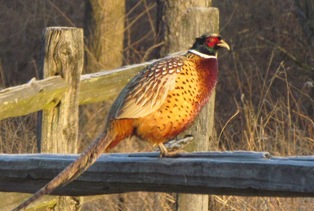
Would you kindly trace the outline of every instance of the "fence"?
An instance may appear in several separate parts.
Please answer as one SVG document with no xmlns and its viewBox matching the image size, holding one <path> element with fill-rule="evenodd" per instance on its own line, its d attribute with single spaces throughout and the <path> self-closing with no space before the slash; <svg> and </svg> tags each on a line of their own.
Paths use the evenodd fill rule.
<svg viewBox="0 0 314 211">
<path fill-rule="evenodd" d="M 314 157 L 289 157 L 285 158 L 273 157 L 266 153 L 244 152 L 209 152 L 205 153 L 188 153 L 177 158 L 159 158 L 156 153 L 103 155 L 91 168 L 75 181 L 67 186 L 61 187 L 52 194 L 63 195 L 89 195 L 135 191 L 152 191 L 206 194 L 225 194 L 260 196 L 314 196 Z M 23 115 L 42 110 L 41 121 L 40 147 L 44 153 L 75 153 L 78 133 L 78 106 L 82 104 L 93 103 L 111 99 L 116 96 L 129 79 L 146 66 L 154 61 L 125 67 L 109 71 L 85 75 L 81 75 L 83 64 L 83 33 L 81 29 L 73 28 L 49 28 L 44 32 L 45 42 L 43 50 L 44 54 L 42 62 L 44 79 L 40 80 L 33 79 L 28 83 L 20 86 L 8 88 L 0 91 L 0 119 Z M 67 165 L 75 159 L 77 155 L 60 155 L 34 154 L 32 155 L 0 155 L 0 191 L 33 193 L 50 180 Z M 203 135 L 201 130 L 206 123 L 208 112 L 197 123 L 201 129 L 193 131 L 198 140 L 206 140 L 209 134 Z"/>
</svg>

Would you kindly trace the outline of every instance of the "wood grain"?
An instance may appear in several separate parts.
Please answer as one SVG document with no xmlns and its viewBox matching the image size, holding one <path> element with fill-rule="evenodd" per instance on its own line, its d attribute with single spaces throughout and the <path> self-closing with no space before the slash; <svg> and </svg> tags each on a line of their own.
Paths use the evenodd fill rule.
<svg viewBox="0 0 314 211">
<path fill-rule="evenodd" d="M 314 197 L 314 156 L 296 157 L 273 157 L 265 152 L 243 152 L 209 152 L 189 153 L 177 158 L 160 158 L 158 153 L 122 154 L 105 154 L 90 168 L 76 180 L 66 186 L 58 188 L 53 194 L 58 195 L 70 195 L 68 196 L 120 193 L 136 191 L 150 191 L 207 194 L 251 196 L 265 196 Z M 76 159 L 78 155 L 24 154 L 13 155 L 0 155 L 0 191 L 33 193 L 54 177 L 70 163 Z"/>
</svg>

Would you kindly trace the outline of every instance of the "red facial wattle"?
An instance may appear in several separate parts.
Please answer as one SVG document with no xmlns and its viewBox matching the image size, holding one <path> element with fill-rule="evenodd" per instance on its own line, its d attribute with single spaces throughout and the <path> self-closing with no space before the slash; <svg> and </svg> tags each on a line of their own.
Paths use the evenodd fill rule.
<svg viewBox="0 0 314 211">
<path fill-rule="evenodd" d="M 216 44 L 217 45 L 219 43 L 219 39 L 216 37 L 208 37 L 205 42 L 206 42 L 206 45 L 211 48 L 214 48 Z"/>
</svg>

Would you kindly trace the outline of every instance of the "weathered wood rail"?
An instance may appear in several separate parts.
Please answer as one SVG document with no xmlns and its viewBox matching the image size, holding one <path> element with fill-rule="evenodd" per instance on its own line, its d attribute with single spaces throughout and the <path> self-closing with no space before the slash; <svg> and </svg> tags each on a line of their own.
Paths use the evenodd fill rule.
<svg viewBox="0 0 314 211">
<path fill-rule="evenodd" d="M 82 195 L 90 195 L 139 191 L 179 192 L 184 193 L 259 196 L 275 196 L 314 197 L 314 156 L 302 157 L 272 157 L 268 152 L 238 152 L 219 152 L 187 153 L 178 158 L 160 158 L 158 153 L 114 154 L 105 154 L 90 168 L 76 180 L 69 184 L 59 188 L 52 194 L 73 196 Z M 34 154 L 22 155 L 0 155 L 0 191 L 33 193 L 49 181 L 75 159 L 78 155 Z"/>
</svg>

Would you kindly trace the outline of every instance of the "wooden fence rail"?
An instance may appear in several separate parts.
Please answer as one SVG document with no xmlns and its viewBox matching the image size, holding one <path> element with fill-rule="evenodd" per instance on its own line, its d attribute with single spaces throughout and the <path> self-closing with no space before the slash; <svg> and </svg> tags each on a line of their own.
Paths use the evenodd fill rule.
<svg viewBox="0 0 314 211">
<path fill-rule="evenodd" d="M 314 197 L 314 156 L 302 157 L 273 157 L 267 152 L 206 152 L 184 154 L 179 158 L 160 158 L 158 153 L 116 154 L 105 154 L 90 168 L 76 180 L 66 186 L 58 188 L 53 194 L 74 196 L 79 195 L 90 195 L 139 191 L 179 192 L 186 193 L 255 196 L 275 196 Z M 78 155 L 65 155 L 39 154 L 27 155 L 0 155 L 0 191 L 33 193 L 50 180 L 76 158 Z"/>
</svg>

